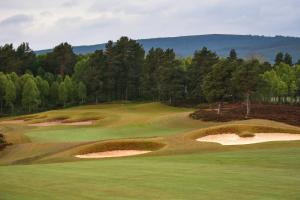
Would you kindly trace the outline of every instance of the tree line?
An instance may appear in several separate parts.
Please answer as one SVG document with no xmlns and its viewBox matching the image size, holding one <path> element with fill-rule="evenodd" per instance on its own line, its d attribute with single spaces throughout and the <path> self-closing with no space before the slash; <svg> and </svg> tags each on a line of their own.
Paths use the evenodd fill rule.
<svg viewBox="0 0 300 200">
<path fill-rule="evenodd" d="M 36 55 L 30 48 L 27 42 L 14 49 L 10 43 L 0 47 L 0 95 L 1 113 L 31 112 L 86 103 L 108 102 L 121 100 L 130 101 L 157 101 L 166 102 L 172 105 L 184 104 L 213 103 L 218 103 L 220 113 L 223 102 L 228 101 L 232 102 L 245 101 L 247 106 L 247 113 L 250 113 L 250 100 L 271 103 L 283 103 L 296 104 L 300 102 L 300 62 L 294 63 L 290 54 L 284 54 L 280 52 L 276 55 L 274 64 L 268 63 L 255 58 L 245 59 L 238 58 L 237 54 L 234 49 L 230 51 L 227 58 L 221 58 L 214 52 L 205 47 L 196 51 L 193 56 L 185 58 L 177 57 L 173 49 L 152 48 L 146 54 L 144 48 L 134 40 L 122 36 L 117 42 L 108 41 L 104 50 L 98 50 L 93 53 L 85 55 L 76 55 L 68 43 L 63 43 L 55 47 L 52 52 L 42 55 Z"/>
</svg>

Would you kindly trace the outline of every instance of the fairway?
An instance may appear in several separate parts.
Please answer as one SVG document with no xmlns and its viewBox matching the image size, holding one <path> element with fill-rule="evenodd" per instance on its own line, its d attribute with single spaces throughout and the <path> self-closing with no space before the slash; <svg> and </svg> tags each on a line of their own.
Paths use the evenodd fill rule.
<svg viewBox="0 0 300 200">
<path fill-rule="evenodd" d="M 242 135 L 246 133 L 283 133 L 300 134 L 300 128 L 282 123 L 258 119 L 221 123 L 192 120 L 188 116 L 194 109 L 172 107 L 157 103 L 112 103 L 77 107 L 12 118 L 2 119 L 0 123 L 1 130 L 12 145 L 0 152 L 0 199 L 6 200 L 57 199 L 118 199 L 122 200 L 129 199 L 198 199 L 239 199 L 243 200 L 258 199 L 300 199 L 300 141 L 277 141 L 245 145 L 231 145 L 225 146 L 215 143 L 195 141 L 197 138 L 212 134 L 227 133 L 234 133 Z M 133 156 L 98 159 L 82 159 L 74 156 L 100 152 L 112 152 L 117 150 L 142 151 L 146 154 Z M 31 126 L 33 124 L 62 120 L 70 122 L 92 120 L 93 124 L 79 126 L 75 125 L 67 126 L 60 124 L 45 127 Z M 22 120 L 14 124 L 14 120 Z"/>
</svg>

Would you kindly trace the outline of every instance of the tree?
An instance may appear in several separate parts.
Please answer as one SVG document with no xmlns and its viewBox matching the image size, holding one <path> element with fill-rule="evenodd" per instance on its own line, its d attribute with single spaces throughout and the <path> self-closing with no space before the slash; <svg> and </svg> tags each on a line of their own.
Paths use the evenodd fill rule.
<svg viewBox="0 0 300 200">
<path fill-rule="evenodd" d="M 220 115 L 221 111 L 221 107 L 223 102 L 226 98 L 230 97 L 232 93 L 232 79 L 233 65 L 232 65 L 230 60 L 221 59 L 221 60 L 212 67 L 212 71 L 207 74 L 204 79 L 203 84 L 203 92 L 208 102 L 218 102 L 218 109 L 217 114 Z"/>
<path fill-rule="evenodd" d="M 281 63 L 282 62 L 284 62 L 284 56 L 282 52 L 280 52 L 276 54 L 275 61 L 275 65 L 277 65 Z"/>
<path fill-rule="evenodd" d="M 22 74 L 26 72 L 26 70 L 29 70 L 35 73 L 37 72 L 36 63 L 36 59 L 34 51 L 30 48 L 28 43 L 23 43 L 19 45 L 16 50 L 16 60 L 17 58 L 20 62 L 20 67 L 19 65 L 20 71 L 21 75 Z"/>
<path fill-rule="evenodd" d="M 1 114 L 3 111 L 3 107 L 4 101 L 6 99 L 4 99 L 6 88 L 7 79 L 6 75 L 2 72 L 0 72 L 0 110 Z"/>
<path fill-rule="evenodd" d="M 163 62 L 161 66 L 159 68 L 159 77 L 158 84 L 160 100 L 163 101 L 168 101 L 170 105 L 171 104 L 176 104 L 177 100 L 184 98 L 185 88 L 185 73 L 183 69 L 180 65 L 180 61 L 175 58 L 175 52 L 171 49 L 167 49 L 164 53 Z"/>
<path fill-rule="evenodd" d="M 218 57 L 215 52 L 210 51 L 205 47 L 203 47 L 200 51 L 196 51 L 194 54 L 192 61 L 191 66 L 188 70 L 188 91 L 192 99 L 197 99 L 203 102 L 204 98 L 202 98 L 202 85 L 204 77 L 211 71 L 213 65 L 217 63 L 218 59 Z"/>
<path fill-rule="evenodd" d="M 287 65 L 291 66 L 293 65 L 292 56 L 290 54 L 286 53 L 284 57 L 284 63 L 289 64 Z"/>
<path fill-rule="evenodd" d="M 283 96 L 287 95 L 288 91 L 288 87 L 286 83 L 280 79 L 275 70 L 269 70 L 271 71 L 266 71 L 265 73 L 261 75 L 263 83 L 261 88 L 260 86 L 260 89 L 261 93 L 269 98 L 271 98 L 271 102 L 274 101 L 278 102 L 281 96 Z"/>
<path fill-rule="evenodd" d="M 65 75 L 63 74 L 71 74 L 73 71 L 74 66 L 76 62 L 76 56 L 71 46 L 67 43 L 61 43 L 60 45 L 56 46 L 53 50 L 53 52 L 49 53 L 48 54 L 46 59 L 48 70 L 49 71 L 53 73 L 58 73 L 63 76 Z"/>
<path fill-rule="evenodd" d="M 259 86 L 260 76 L 260 63 L 256 60 L 251 60 L 244 62 L 244 64 L 238 66 L 236 70 L 234 71 L 233 76 L 233 81 L 236 86 L 244 95 L 246 99 L 246 116 L 245 116 L 247 119 L 250 113 L 250 97 L 253 92 L 256 91 L 258 84 Z"/>
<path fill-rule="evenodd" d="M 75 100 L 75 89 L 74 84 L 70 77 L 67 75 L 64 80 L 65 87 L 66 89 L 67 97 L 66 101 L 73 102 L 71 101 Z"/>
<path fill-rule="evenodd" d="M 36 80 L 36 82 L 38 89 L 40 93 L 40 97 L 42 106 L 46 106 L 47 104 L 48 99 L 49 95 L 49 90 L 50 90 L 48 81 L 47 81 L 43 79 L 39 76 L 37 76 L 35 80 Z"/>
<path fill-rule="evenodd" d="M 159 77 L 159 70 L 162 65 L 164 61 L 164 53 L 163 49 L 159 48 L 155 49 L 154 48 L 150 49 L 145 59 L 144 66 L 143 64 L 142 81 L 142 89 L 143 97 L 149 100 L 151 99 L 152 101 L 159 100 L 159 89 L 158 85 Z"/>
<path fill-rule="evenodd" d="M 28 78 L 25 82 L 22 93 L 22 104 L 23 108 L 28 110 L 28 112 L 32 112 L 34 110 L 39 106 L 41 102 L 40 99 L 40 95 L 39 91 L 35 82 L 32 78 Z"/>
<path fill-rule="evenodd" d="M 16 88 L 14 84 L 11 80 L 8 80 L 6 84 L 5 90 L 5 94 L 4 98 L 6 103 L 6 105 L 10 107 L 12 112 L 13 112 L 14 108 L 14 103 L 16 99 Z"/>
<path fill-rule="evenodd" d="M 63 104 L 64 108 L 66 106 L 66 102 L 68 99 L 68 95 L 66 87 L 64 82 L 62 82 L 59 84 L 58 93 L 59 101 Z"/>
<path fill-rule="evenodd" d="M 78 85 L 78 91 L 77 89 L 79 99 L 81 100 L 81 103 L 84 103 L 85 100 L 87 95 L 87 90 L 85 84 L 82 82 L 81 81 Z"/>
<path fill-rule="evenodd" d="M 55 81 L 51 84 L 50 91 L 50 101 L 55 105 L 57 105 L 59 101 L 59 83 L 56 81 Z"/>
<path fill-rule="evenodd" d="M 231 60 L 236 60 L 237 58 L 237 54 L 235 50 L 236 49 L 231 49 L 228 59 Z"/>
</svg>

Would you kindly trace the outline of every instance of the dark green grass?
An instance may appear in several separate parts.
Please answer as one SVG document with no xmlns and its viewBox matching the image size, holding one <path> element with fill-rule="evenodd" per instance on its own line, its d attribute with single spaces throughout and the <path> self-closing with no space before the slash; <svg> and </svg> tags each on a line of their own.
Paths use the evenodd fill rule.
<svg viewBox="0 0 300 200">
<path fill-rule="evenodd" d="M 300 147 L 290 147 L 285 144 L 275 149 L 257 150 L 241 150 L 226 152 L 221 152 L 197 154 L 189 154 L 169 156 L 152 156 L 110 159 L 68 163 L 10 166 L 0 166 L 0 189 L 1 199 L 6 200 L 20 199 L 24 200 L 41 199 L 93 199 L 97 200 L 122 199 L 179 199 L 203 200 L 212 199 L 218 200 L 229 199 L 251 200 L 256 199 L 276 200 L 278 199 L 287 200 L 300 199 Z"/>
</svg>

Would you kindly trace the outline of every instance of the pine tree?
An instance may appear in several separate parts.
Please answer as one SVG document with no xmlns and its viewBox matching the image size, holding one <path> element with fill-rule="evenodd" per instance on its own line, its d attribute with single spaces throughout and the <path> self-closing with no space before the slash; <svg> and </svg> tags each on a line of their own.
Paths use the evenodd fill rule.
<svg viewBox="0 0 300 200">
<path fill-rule="evenodd" d="M 275 61 L 275 65 L 277 65 L 281 63 L 282 62 L 284 62 L 284 56 L 282 52 L 280 52 L 276 54 Z"/>
</svg>

